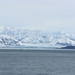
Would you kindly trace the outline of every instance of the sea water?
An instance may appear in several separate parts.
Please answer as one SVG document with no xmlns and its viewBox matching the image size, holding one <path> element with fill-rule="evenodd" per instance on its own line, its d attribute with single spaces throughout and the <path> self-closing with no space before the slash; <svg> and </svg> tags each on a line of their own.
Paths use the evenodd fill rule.
<svg viewBox="0 0 75 75">
<path fill-rule="evenodd" d="M 0 50 L 0 75 L 75 75 L 75 51 L 73 50 L 69 51 L 71 50 L 67 51 L 69 50 L 64 51 L 66 50 L 52 50 L 54 51 L 50 50 L 17 50 L 13 49 L 15 50 Z"/>
</svg>

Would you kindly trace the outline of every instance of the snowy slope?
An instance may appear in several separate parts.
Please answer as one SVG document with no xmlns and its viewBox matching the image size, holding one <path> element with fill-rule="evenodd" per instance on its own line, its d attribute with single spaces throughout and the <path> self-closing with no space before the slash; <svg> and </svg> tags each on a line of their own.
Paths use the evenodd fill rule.
<svg viewBox="0 0 75 75">
<path fill-rule="evenodd" d="M 6 35 L 0 35 L 0 47 L 7 46 L 19 46 L 23 45 L 23 44 L 14 38 Z"/>
<path fill-rule="evenodd" d="M 61 32 L 57 32 L 59 33 L 53 33 L 50 37 L 50 42 L 51 44 L 62 45 L 68 46 L 71 45 L 75 46 L 75 40 L 73 36 L 69 34 Z"/>
<path fill-rule="evenodd" d="M 35 31 L 28 30 L 24 28 L 23 29 L 19 28 L 15 28 L 7 27 L 0 26 L 0 46 L 13 46 L 24 45 L 28 44 L 26 45 L 30 44 L 28 45 L 32 44 L 35 45 L 39 44 L 40 46 L 40 44 L 45 45 L 43 44 L 47 45 L 45 44 L 50 45 L 59 45 L 66 46 L 71 45 L 75 46 L 75 34 L 71 35 L 73 34 L 71 34 L 60 32 L 56 32 L 51 34 L 46 32 L 43 32 L 39 30 L 33 30 Z"/>
</svg>

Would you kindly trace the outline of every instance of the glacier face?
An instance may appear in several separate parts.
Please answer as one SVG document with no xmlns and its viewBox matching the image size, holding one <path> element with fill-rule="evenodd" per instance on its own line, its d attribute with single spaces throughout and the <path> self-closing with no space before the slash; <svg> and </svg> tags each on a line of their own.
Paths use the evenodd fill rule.
<svg viewBox="0 0 75 75">
<path fill-rule="evenodd" d="M 25 46 L 23 45 L 27 46 L 26 45 L 28 46 L 29 43 L 29 45 L 33 44 L 33 46 L 37 45 L 38 43 L 39 45 L 42 44 L 42 46 L 46 45 L 50 46 L 51 45 L 56 45 L 67 46 L 71 45 L 75 46 L 75 35 L 70 34 L 61 32 L 49 33 L 43 32 L 39 30 L 35 30 L 31 31 L 33 30 L 29 30 L 22 28 L 18 28 L 6 27 L 0 26 L 0 46 Z"/>
</svg>

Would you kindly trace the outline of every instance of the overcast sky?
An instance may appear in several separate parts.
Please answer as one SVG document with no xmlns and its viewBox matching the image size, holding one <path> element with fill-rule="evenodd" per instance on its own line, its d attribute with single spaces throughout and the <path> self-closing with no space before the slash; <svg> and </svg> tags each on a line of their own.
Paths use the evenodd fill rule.
<svg viewBox="0 0 75 75">
<path fill-rule="evenodd" d="M 32 30 L 37 30 L 35 29 L 39 30 L 51 32 L 60 31 L 68 32 L 73 33 L 75 33 L 75 0 L 0 0 L 0 26 L 18 27 L 21 27 Z"/>
</svg>

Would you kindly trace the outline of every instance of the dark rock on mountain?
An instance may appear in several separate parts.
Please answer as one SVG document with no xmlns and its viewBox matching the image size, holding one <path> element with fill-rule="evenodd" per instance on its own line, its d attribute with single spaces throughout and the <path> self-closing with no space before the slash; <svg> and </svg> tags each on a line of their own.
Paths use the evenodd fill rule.
<svg viewBox="0 0 75 75">
<path fill-rule="evenodd" d="M 60 49 L 75 49 L 75 46 L 65 46 L 67 47 L 63 47 Z"/>
</svg>

